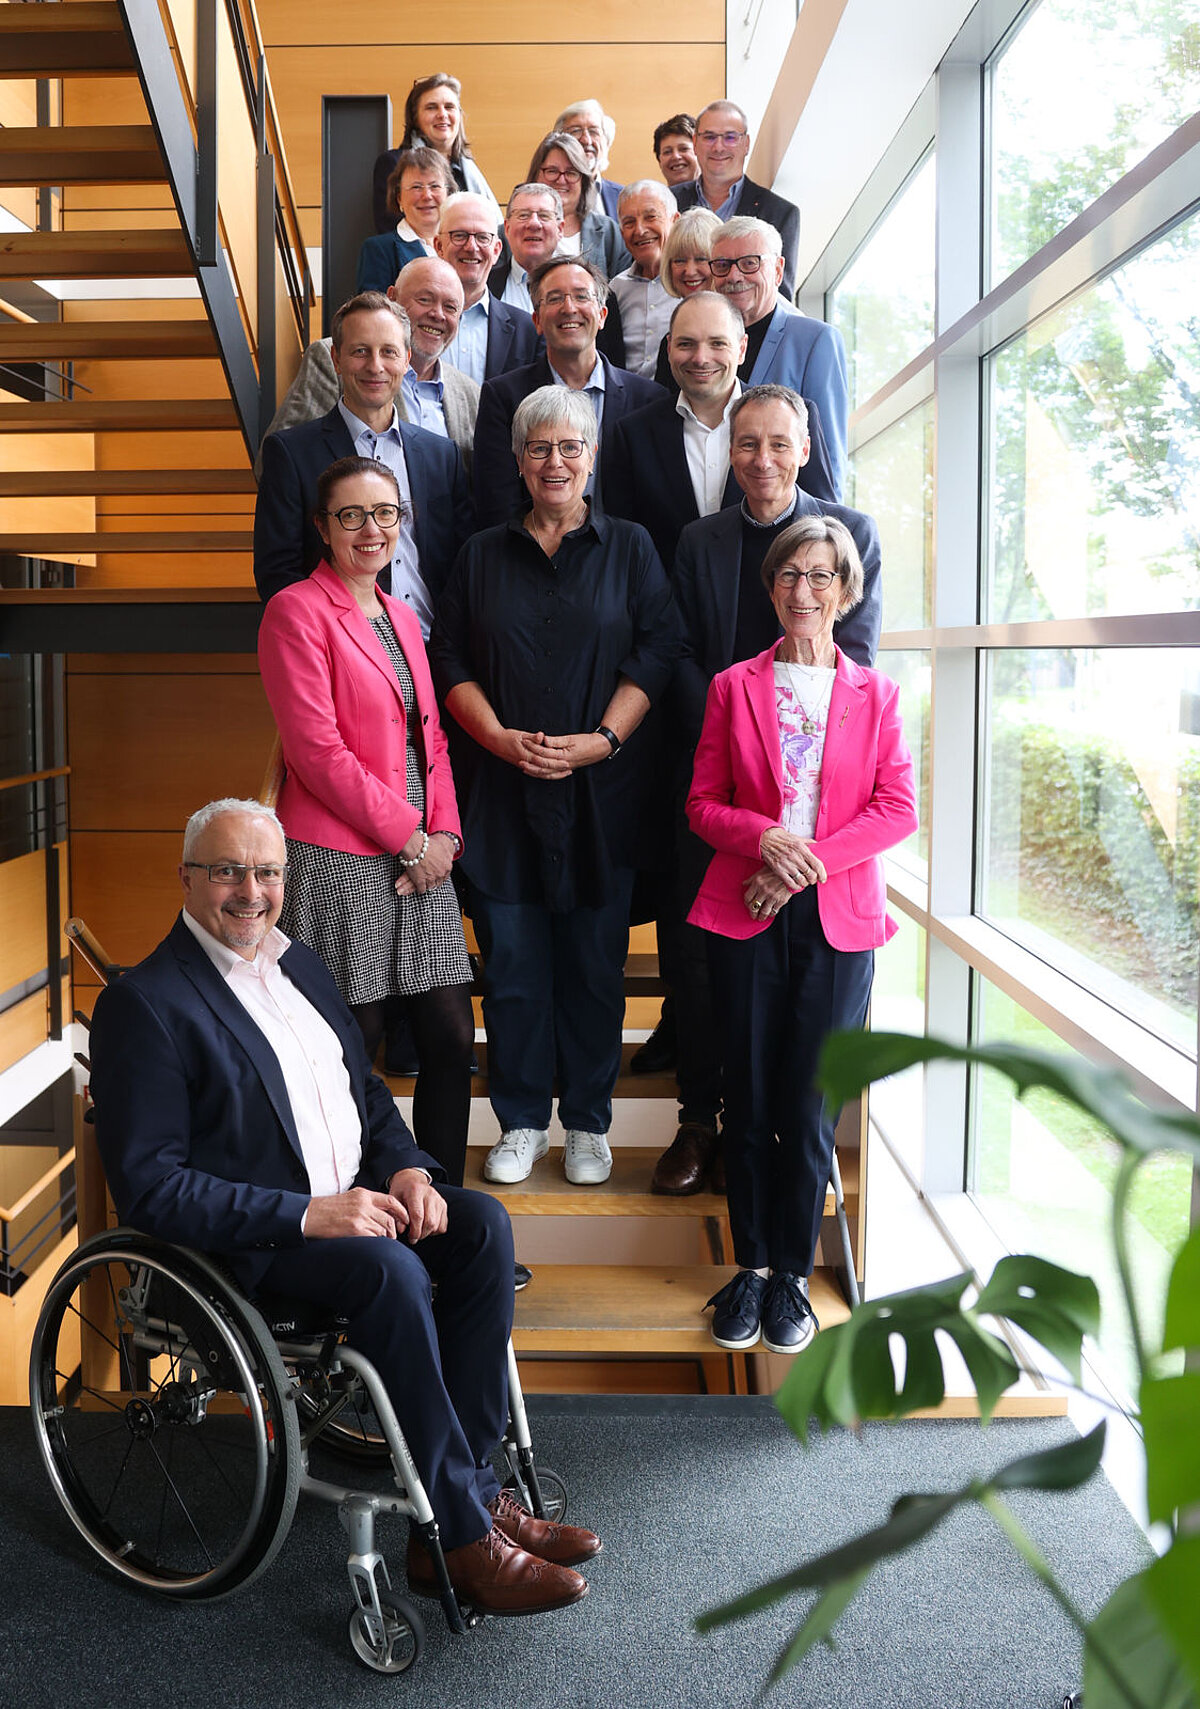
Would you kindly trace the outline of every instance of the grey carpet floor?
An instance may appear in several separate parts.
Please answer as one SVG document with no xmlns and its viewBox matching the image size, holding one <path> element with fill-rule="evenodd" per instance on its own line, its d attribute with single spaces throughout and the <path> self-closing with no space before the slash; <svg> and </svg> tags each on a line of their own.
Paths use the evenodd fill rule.
<svg viewBox="0 0 1200 1709">
<path fill-rule="evenodd" d="M 535 1399 L 530 1404 L 537 1456 L 569 1481 L 571 1516 L 602 1531 L 607 1547 L 590 1571 L 591 1594 L 577 1607 L 537 1619 L 486 1622 L 463 1640 L 450 1637 L 436 1605 L 426 1603 L 429 1642 L 417 1669 L 396 1679 L 372 1675 L 353 1659 L 345 1635 L 350 1602 L 341 1529 L 331 1509 L 302 1499 L 289 1539 L 263 1579 L 227 1601 L 193 1606 L 163 1603 L 115 1580 L 79 1546 L 42 1473 L 25 1412 L 0 1410 L 0 1511 L 4 1519 L 4 1637 L 0 1676 L 6 1702 L 27 1709 L 160 1709 L 177 1701 L 205 1709 L 343 1709 L 396 1704 L 408 1709 L 741 1709 L 755 1702 L 776 1652 L 802 1617 L 802 1600 L 704 1638 L 690 1628 L 693 1614 L 879 1521 L 903 1489 L 950 1490 L 977 1472 L 1069 1435 L 1067 1422 L 925 1423 L 871 1427 L 859 1438 L 839 1434 L 803 1451 L 764 1399 Z M 1059 1709 L 1065 1691 L 1078 1685 L 1079 1647 L 1073 1631 L 984 1515 L 962 1512 L 915 1551 L 878 1569 L 838 1628 L 838 1650 L 811 1657 L 765 1700 L 781 1709 Z M 1102 1476 L 1068 1496 L 1024 1494 L 1012 1501 L 1076 1600 L 1090 1613 L 1149 1555 L 1144 1538 Z M 402 1581 L 404 1524 L 384 1521 L 380 1533 L 397 1581 Z"/>
</svg>

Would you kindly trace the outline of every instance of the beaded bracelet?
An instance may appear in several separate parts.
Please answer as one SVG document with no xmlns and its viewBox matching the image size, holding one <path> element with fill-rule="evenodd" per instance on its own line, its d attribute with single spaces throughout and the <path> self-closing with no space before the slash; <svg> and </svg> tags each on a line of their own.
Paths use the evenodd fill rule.
<svg viewBox="0 0 1200 1709">
<path fill-rule="evenodd" d="M 429 847 L 429 836 L 427 832 L 422 831 L 423 843 L 420 853 L 414 858 L 406 859 L 402 854 L 398 854 L 397 858 L 401 866 L 407 869 L 412 868 L 421 863 L 424 859 Z"/>
</svg>

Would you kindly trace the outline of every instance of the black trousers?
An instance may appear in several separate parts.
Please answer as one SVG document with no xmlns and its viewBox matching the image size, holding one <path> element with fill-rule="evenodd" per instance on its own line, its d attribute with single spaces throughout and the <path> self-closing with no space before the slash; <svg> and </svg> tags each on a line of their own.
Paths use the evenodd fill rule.
<svg viewBox="0 0 1200 1709">
<path fill-rule="evenodd" d="M 714 1001 L 724 1036 L 724 1150 L 730 1218 L 736 1260 L 744 1269 L 765 1267 L 808 1277 L 813 1267 L 831 1166 L 837 1115 L 813 1083 L 823 1041 L 833 1031 L 860 1028 L 865 1020 L 873 975 L 874 951 L 834 951 L 820 926 L 815 886 L 795 894 L 767 930 L 745 941 L 709 934 Z"/>
<path fill-rule="evenodd" d="M 262 1281 L 262 1289 L 322 1304 L 350 1318 L 347 1340 L 378 1369 L 428 1494 L 447 1550 L 485 1536 L 493 1523 L 486 1507 L 499 1488 L 489 1457 L 503 1434 L 508 1412 L 507 1346 L 513 1317 L 513 1241 L 507 1212 L 487 1194 L 441 1185 L 449 1210 L 448 1231 L 411 1247 L 402 1240 L 375 1238 L 320 1239 L 275 1255 Z"/>
</svg>

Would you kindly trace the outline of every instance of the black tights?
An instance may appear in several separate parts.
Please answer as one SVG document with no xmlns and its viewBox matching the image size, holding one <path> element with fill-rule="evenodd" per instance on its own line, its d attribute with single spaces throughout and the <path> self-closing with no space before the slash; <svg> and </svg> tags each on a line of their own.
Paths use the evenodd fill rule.
<svg viewBox="0 0 1200 1709">
<path fill-rule="evenodd" d="M 362 1032 L 369 1060 L 373 1065 L 385 1030 L 385 1001 L 397 1001 L 403 1005 L 414 1036 L 420 1067 L 413 1099 L 413 1131 L 418 1145 L 443 1165 L 450 1185 L 463 1185 L 471 1093 L 470 1061 L 474 1045 L 474 1021 L 469 984 L 438 987 L 426 993 L 351 1006 Z"/>
</svg>

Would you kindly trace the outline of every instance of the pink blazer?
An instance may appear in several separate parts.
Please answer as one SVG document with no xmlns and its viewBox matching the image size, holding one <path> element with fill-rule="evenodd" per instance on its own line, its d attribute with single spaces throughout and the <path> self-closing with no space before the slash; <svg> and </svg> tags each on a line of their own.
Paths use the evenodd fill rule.
<svg viewBox="0 0 1200 1709">
<path fill-rule="evenodd" d="M 395 672 L 368 620 L 345 585 L 325 561 L 306 579 L 283 588 L 266 605 L 257 640 L 260 672 L 280 735 L 287 775 L 279 796 L 278 811 L 286 832 L 306 842 L 357 854 L 397 853 L 420 823 L 406 796 L 406 727 L 404 705 Z M 418 621 L 404 603 L 379 593 L 413 675 L 426 767 L 426 830 L 462 833 L 447 750 Z"/>
<path fill-rule="evenodd" d="M 897 685 L 878 672 L 858 666 L 838 649 L 823 758 L 817 829 L 811 845 L 829 874 L 818 888 L 819 917 L 826 937 L 834 949 L 859 950 L 881 946 L 898 929 L 886 912 L 886 894 L 880 854 L 917 828 L 914 773 L 899 717 Z M 710 686 L 686 812 L 693 831 L 716 849 L 688 919 L 693 924 L 728 937 L 746 939 L 768 928 L 771 922 L 754 920 L 743 902 L 742 885 L 760 866 L 759 848 L 762 832 L 782 822 L 782 756 L 776 710 L 772 648 L 719 674 Z"/>
</svg>

